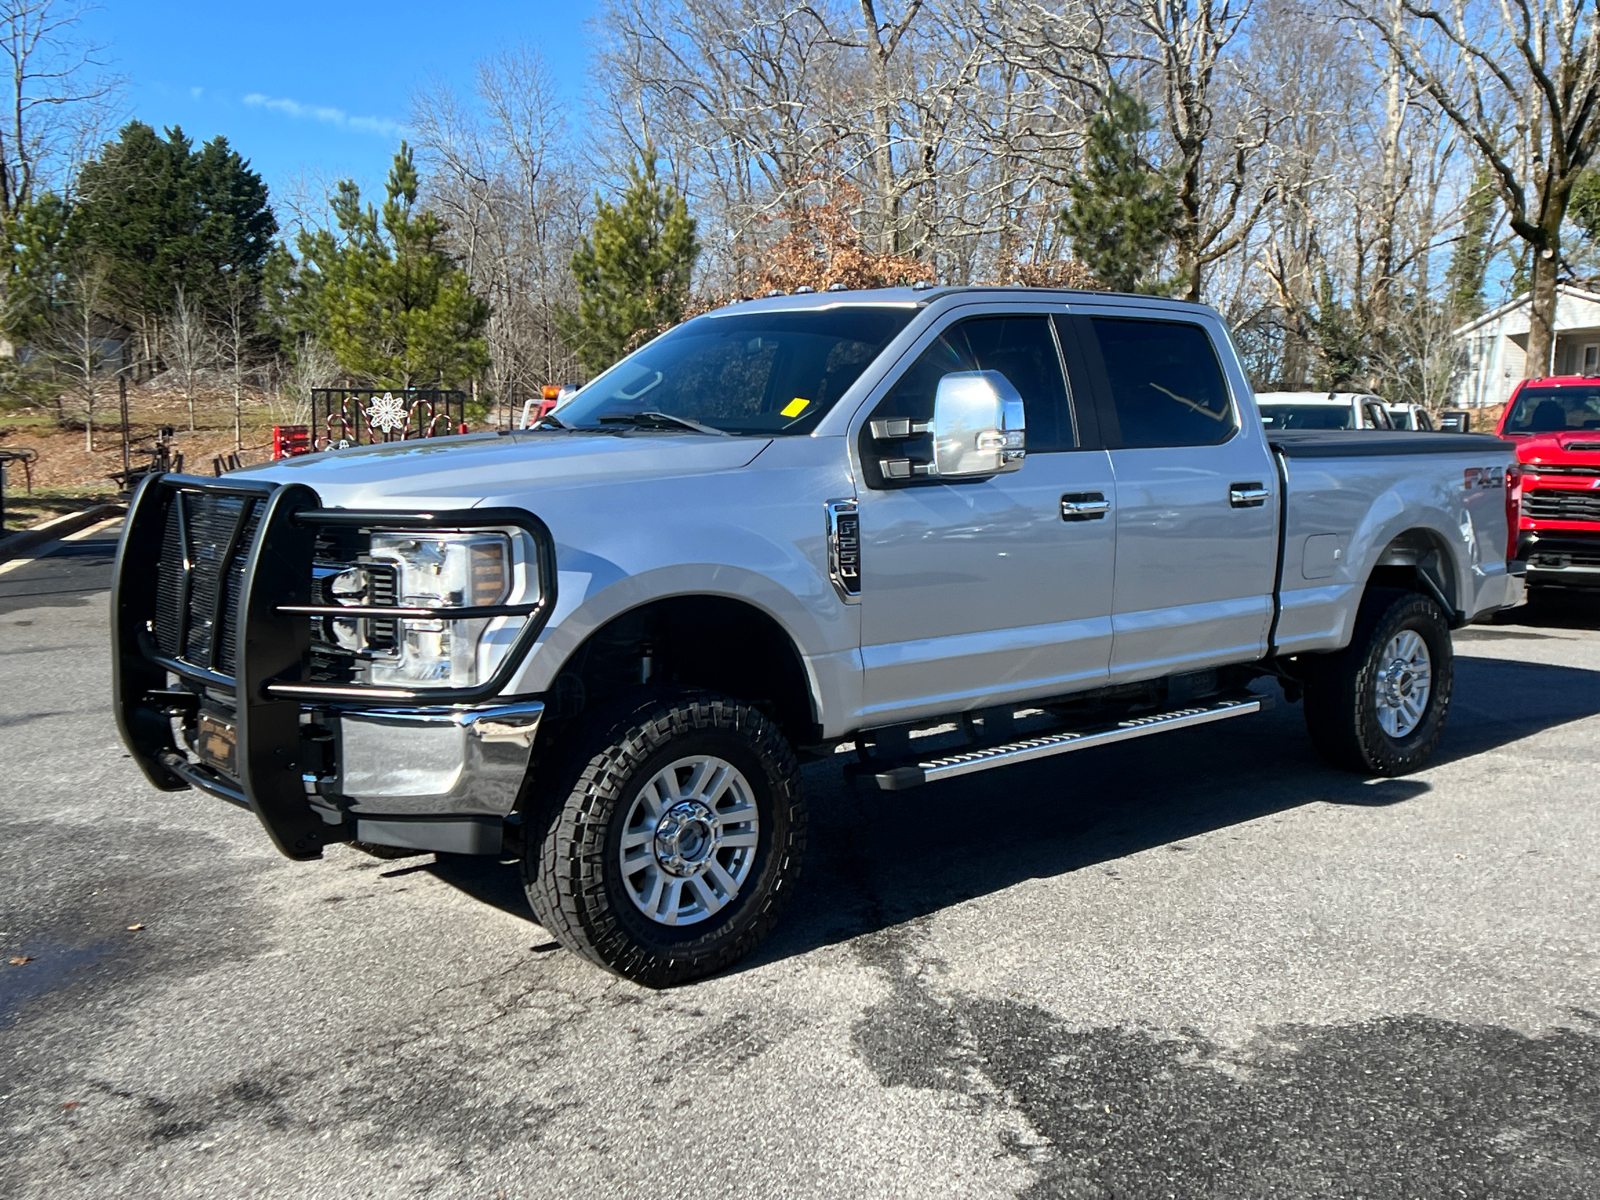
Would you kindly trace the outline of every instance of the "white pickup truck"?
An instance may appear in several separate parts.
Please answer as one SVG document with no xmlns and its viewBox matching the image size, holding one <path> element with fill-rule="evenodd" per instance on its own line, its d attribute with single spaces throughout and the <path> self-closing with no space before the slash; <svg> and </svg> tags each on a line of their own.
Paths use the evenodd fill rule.
<svg viewBox="0 0 1600 1200">
<path fill-rule="evenodd" d="M 846 761 L 861 786 L 892 791 L 1261 711 L 1277 680 L 1332 763 L 1384 775 L 1419 767 L 1440 740 L 1452 689 L 1451 629 L 1516 603 L 1514 453 L 1495 437 L 1265 431 L 1227 329 L 1211 309 L 1148 297 L 1013 289 L 931 288 L 791 295 L 736 304 L 685 323 L 621 361 L 535 429 L 396 443 L 293 459 L 215 479 L 166 474 L 141 486 L 121 543 L 114 598 L 115 704 L 123 740 L 156 788 L 194 788 L 251 809 L 285 855 L 308 859 L 340 841 L 374 850 L 519 855 L 534 915 L 567 947 L 634 980 L 661 987 L 730 965 L 760 942 L 794 889 L 807 833 L 799 762 Z"/>
<path fill-rule="evenodd" d="M 1376 395 L 1360 393 L 1320 392 L 1264 392 L 1255 394 L 1256 405 L 1263 425 L 1269 430 L 1330 430 L 1411 428 L 1411 424 L 1397 425 L 1394 420 L 1394 409 Z"/>
</svg>

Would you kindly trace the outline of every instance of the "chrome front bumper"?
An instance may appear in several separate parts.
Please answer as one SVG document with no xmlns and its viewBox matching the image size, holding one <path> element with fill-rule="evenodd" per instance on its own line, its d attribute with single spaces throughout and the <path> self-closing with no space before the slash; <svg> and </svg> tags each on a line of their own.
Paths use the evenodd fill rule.
<svg viewBox="0 0 1600 1200">
<path fill-rule="evenodd" d="M 320 722 L 337 729 L 337 768 L 331 776 L 305 776 L 307 795 L 327 821 L 354 821 L 356 840 L 419 849 L 481 854 L 499 852 L 503 821 L 512 811 L 528 771 L 545 704 L 532 700 L 505 704 L 404 709 L 392 708 L 348 709 L 323 714 Z"/>
</svg>

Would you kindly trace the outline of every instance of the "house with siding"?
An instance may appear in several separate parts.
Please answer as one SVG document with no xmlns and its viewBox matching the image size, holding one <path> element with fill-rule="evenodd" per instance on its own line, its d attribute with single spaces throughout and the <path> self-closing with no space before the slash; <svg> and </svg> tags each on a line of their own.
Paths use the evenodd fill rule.
<svg viewBox="0 0 1600 1200">
<path fill-rule="evenodd" d="M 1452 393 L 1452 408 L 1474 408 L 1504 404 L 1516 383 L 1525 376 L 1552 375 L 1600 375 L 1600 292 L 1562 283 L 1557 288 L 1556 335 L 1552 362 L 1541 369 L 1527 364 L 1526 357 L 1530 324 L 1530 296 L 1523 295 L 1484 314 L 1453 331 L 1452 338 L 1458 350 L 1459 370 Z"/>
</svg>

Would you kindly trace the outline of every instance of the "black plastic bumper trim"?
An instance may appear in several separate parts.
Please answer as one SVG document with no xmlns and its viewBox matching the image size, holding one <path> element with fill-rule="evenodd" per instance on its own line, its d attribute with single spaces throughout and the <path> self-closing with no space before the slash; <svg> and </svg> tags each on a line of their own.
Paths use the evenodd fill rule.
<svg viewBox="0 0 1600 1200">
<path fill-rule="evenodd" d="M 207 769 L 190 763 L 177 753 L 168 751 L 160 755 L 163 765 L 196 789 L 248 810 L 251 806 L 243 791 Z"/>
<path fill-rule="evenodd" d="M 502 851 L 504 822 L 500 817 L 471 817 L 450 819 L 358 818 L 354 840 L 409 849 L 468 855 L 493 855 Z"/>
</svg>

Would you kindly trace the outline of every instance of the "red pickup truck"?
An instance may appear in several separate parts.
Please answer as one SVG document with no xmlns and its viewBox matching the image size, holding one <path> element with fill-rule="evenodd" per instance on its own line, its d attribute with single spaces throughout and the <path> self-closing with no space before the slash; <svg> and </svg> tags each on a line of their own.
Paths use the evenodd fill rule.
<svg viewBox="0 0 1600 1200">
<path fill-rule="evenodd" d="M 1528 590 L 1551 587 L 1600 589 L 1600 377 L 1558 376 L 1523 380 L 1515 389 L 1496 432 L 1515 442 L 1521 467 L 1519 532 L 1516 557 L 1526 562 Z"/>
</svg>

